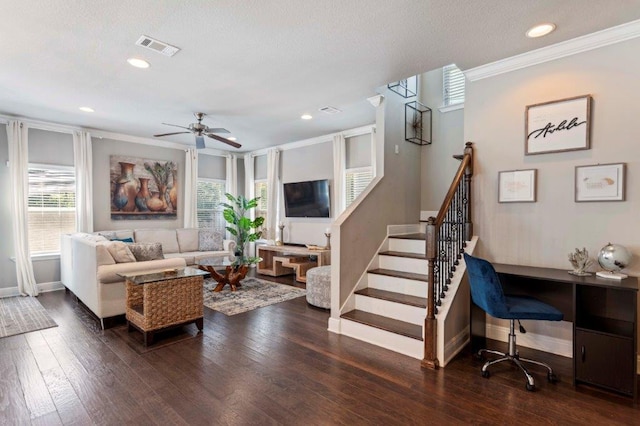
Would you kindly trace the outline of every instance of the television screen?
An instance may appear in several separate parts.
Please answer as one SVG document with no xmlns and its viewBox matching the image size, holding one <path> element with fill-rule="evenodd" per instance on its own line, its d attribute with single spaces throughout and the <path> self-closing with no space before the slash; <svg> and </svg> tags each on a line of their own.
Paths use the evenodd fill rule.
<svg viewBox="0 0 640 426">
<path fill-rule="evenodd" d="M 307 181 L 303 182 L 285 183 L 284 188 L 285 213 L 286 217 L 330 217 L 330 204 L 329 185 L 328 180 Z"/>
</svg>

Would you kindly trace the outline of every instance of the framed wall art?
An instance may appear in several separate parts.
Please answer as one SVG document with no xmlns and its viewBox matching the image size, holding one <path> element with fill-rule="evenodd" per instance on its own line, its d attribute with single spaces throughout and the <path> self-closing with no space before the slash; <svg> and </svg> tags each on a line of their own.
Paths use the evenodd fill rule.
<svg viewBox="0 0 640 426">
<path fill-rule="evenodd" d="M 608 164 L 584 166 L 576 166 L 575 171 L 575 202 L 602 201 L 625 201 L 625 175 L 626 167 L 625 163 L 616 163 L 614 164 Z"/>
<path fill-rule="evenodd" d="M 504 171 L 499 172 L 498 181 L 499 185 L 498 192 L 498 200 L 500 203 L 519 202 L 536 202 L 536 187 L 537 169 L 524 170 Z"/>
<path fill-rule="evenodd" d="M 590 119 L 591 95 L 580 96 L 526 106 L 525 117 L 525 155 L 590 149 Z"/>
</svg>

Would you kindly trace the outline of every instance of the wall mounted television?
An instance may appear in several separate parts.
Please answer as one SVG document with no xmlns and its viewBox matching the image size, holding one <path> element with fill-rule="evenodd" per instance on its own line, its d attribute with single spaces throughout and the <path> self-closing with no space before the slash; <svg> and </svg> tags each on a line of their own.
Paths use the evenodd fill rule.
<svg viewBox="0 0 640 426">
<path fill-rule="evenodd" d="M 329 183 L 326 178 L 325 180 L 308 181 L 288 183 L 284 183 L 283 187 L 284 191 L 285 213 L 286 217 L 321 217 L 326 218 L 330 217 L 330 204 Z"/>
</svg>

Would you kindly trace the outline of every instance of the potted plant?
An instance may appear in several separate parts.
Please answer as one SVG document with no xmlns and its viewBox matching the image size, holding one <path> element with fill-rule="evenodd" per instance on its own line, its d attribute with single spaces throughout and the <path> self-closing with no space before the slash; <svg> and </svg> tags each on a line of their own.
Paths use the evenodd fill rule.
<svg viewBox="0 0 640 426">
<path fill-rule="evenodd" d="M 230 203 L 221 203 L 224 208 L 223 215 L 228 224 L 225 228 L 235 237 L 236 243 L 236 259 L 233 264 L 234 266 L 251 265 L 260 262 L 260 257 L 247 257 L 245 251 L 247 243 L 254 242 L 260 238 L 263 232 L 255 230 L 264 224 L 264 217 L 258 217 L 253 220 L 250 219 L 249 214 L 250 210 L 257 207 L 258 197 L 248 200 L 242 195 L 238 196 L 237 198 L 227 192 L 225 195 Z"/>
</svg>

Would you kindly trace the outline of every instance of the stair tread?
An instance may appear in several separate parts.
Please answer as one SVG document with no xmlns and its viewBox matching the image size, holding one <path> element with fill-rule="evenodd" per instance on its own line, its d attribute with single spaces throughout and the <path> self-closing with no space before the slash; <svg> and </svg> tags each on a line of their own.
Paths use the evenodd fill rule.
<svg viewBox="0 0 640 426">
<path fill-rule="evenodd" d="M 385 269 L 377 268 L 379 269 L 373 269 L 368 271 L 368 273 L 376 274 L 408 279 L 412 280 L 423 281 L 427 282 L 429 277 L 425 274 L 421 274 L 409 272 L 400 271 Z"/>
<path fill-rule="evenodd" d="M 426 234 L 424 233 L 411 233 L 409 234 L 390 235 L 389 238 L 401 239 L 418 240 L 425 240 L 426 238 Z"/>
<path fill-rule="evenodd" d="M 379 253 L 380 255 L 384 255 L 398 257 L 402 257 L 416 259 L 426 259 L 426 255 L 419 253 L 408 252 L 392 251 L 384 251 Z"/>
<path fill-rule="evenodd" d="M 418 297 L 395 292 L 371 288 L 367 288 L 356 291 L 355 294 L 366 296 L 379 299 L 398 303 L 427 309 L 426 308 L 426 298 Z"/>
<path fill-rule="evenodd" d="M 353 310 L 341 315 L 341 318 L 350 320 L 373 327 L 411 338 L 422 341 L 422 327 L 418 325 L 413 324 L 370 313 L 365 311 Z"/>
</svg>

